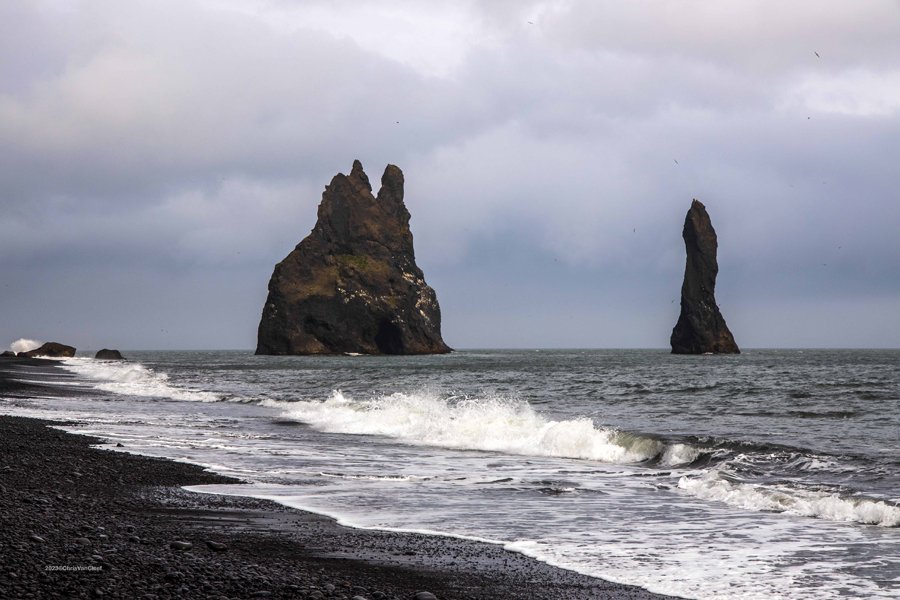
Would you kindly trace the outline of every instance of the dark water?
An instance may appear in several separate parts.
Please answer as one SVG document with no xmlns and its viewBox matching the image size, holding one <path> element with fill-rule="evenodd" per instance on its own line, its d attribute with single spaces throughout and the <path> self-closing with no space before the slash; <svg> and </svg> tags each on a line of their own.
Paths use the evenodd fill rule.
<svg viewBox="0 0 900 600">
<path fill-rule="evenodd" d="M 7 411 L 88 419 L 85 429 L 122 442 L 133 451 L 190 460 L 254 481 L 250 493 L 335 516 L 354 526 L 408 529 L 487 539 L 581 572 L 694 598 L 895 598 L 900 588 L 900 351 L 820 350 L 752 350 L 738 356 L 675 356 L 657 350 L 469 351 L 430 357 L 255 357 L 246 352 L 130 353 L 137 362 L 117 366 L 81 358 L 65 363 L 83 378 L 82 387 L 98 388 L 98 397 L 64 403 L 49 399 L 7 405 Z M 247 489 L 219 488 L 215 491 L 245 494 Z"/>
</svg>

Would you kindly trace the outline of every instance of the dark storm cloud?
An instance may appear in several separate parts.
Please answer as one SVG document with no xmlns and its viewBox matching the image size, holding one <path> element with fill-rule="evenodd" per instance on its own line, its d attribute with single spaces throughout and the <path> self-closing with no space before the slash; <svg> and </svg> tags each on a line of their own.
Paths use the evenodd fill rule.
<svg viewBox="0 0 900 600">
<path fill-rule="evenodd" d="M 895 160 L 900 151 L 900 11 L 896 2 L 641 2 L 319 2 L 214 0 L 109 2 L 8 2 L 0 10 L 0 249 L 7 267 L 2 330 L 11 340 L 47 326 L 33 297 L 70 298 L 54 331 L 84 337 L 123 336 L 132 314 L 156 315 L 127 332 L 129 342 L 144 347 L 249 346 L 271 268 L 312 227 L 321 190 L 333 174 L 360 157 L 375 183 L 388 161 L 404 168 L 418 259 L 443 302 L 446 339 L 453 345 L 662 346 L 675 319 L 683 258 L 680 226 L 692 196 L 706 202 L 720 237 L 720 305 L 742 345 L 899 345 L 900 317 L 885 308 L 900 301 L 900 208 Z M 95 298 L 110 298 L 114 306 L 101 318 Z"/>
</svg>

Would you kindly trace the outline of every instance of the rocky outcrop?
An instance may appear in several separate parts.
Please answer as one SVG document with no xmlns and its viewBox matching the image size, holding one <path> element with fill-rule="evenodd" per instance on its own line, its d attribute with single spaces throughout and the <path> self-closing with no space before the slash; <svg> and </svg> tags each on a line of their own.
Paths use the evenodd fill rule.
<svg viewBox="0 0 900 600">
<path fill-rule="evenodd" d="M 681 293 L 681 313 L 671 335 L 672 354 L 736 353 L 740 351 L 720 312 L 714 296 L 715 284 L 718 271 L 717 256 L 717 237 L 704 205 L 695 198 L 686 216 L 683 232 L 687 255 L 685 273 Z"/>
<path fill-rule="evenodd" d="M 47 342 L 38 348 L 25 352 L 19 352 L 17 356 L 22 357 L 44 357 L 59 358 L 74 357 L 76 350 L 74 347 L 54 342 Z"/>
<path fill-rule="evenodd" d="M 15 352 L 9 351 L 2 351 L 4 352 L 0 353 L 0 357 L 15 357 L 17 356 Z"/>
<path fill-rule="evenodd" d="M 113 349 L 102 349 L 95 354 L 95 359 L 108 360 L 125 360 L 121 353 L 117 350 Z"/>
<path fill-rule="evenodd" d="M 388 165 L 381 179 L 381 187 L 376 197 L 359 161 L 354 161 L 350 175 L 338 174 L 325 189 L 318 210 L 318 220 L 312 231 L 274 270 L 258 331 L 257 354 L 279 355 L 356 353 L 373 354 L 425 354 L 450 352 L 441 335 L 441 315 L 435 292 L 425 282 L 423 274 L 415 262 L 412 234 L 409 227 L 410 215 L 404 203 L 404 177 L 399 167 Z"/>
</svg>

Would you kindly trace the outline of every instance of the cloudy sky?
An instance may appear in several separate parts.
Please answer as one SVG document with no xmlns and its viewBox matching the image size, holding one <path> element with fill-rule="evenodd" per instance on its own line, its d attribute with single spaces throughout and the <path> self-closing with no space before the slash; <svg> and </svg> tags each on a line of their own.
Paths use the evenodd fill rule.
<svg viewBox="0 0 900 600">
<path fill-rule="evenodd" d="M 22 337 L 70 343 L 84 349 L 252 348 L 271 270 L 312 228 L 324 185 L 359 158 L 374 182 L 389 162 L 404 169 L 418 261 L 442 306 L 445 340 L 454 347 L 666 347 L 676 315 L 685 254 L 680 230 L 692 197 L 704 201 L 719 235 L 718 302 L 741 347 L 900 347 L 900 2 L 893 0 L 733 0 L 384 1 L 314 0 L 6 0 L 0 3 L 0 258 L 3 274 L 0 346 Z"/>
</svg>

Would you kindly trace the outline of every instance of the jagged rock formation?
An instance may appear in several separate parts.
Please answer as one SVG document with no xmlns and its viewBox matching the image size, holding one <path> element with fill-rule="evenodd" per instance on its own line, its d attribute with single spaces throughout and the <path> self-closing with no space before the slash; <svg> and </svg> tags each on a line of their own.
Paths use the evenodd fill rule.
<svg viewBox="0 0 900 600">
<path fill-rule="evenodd" d="M 681 292 L 681 313 L 671 335 L 672 354 L 740 353 L 740 351 L 717 306 L 714 295 L 715 284 L 718 271 L 717 256 L 717 237 L 705 207 L 702 203 L 694 199 L 685 219 L 683 234 L 687 255 L 684 280 Z"/>
<path fill-rule="evenodd" d="M 392 164 L 386 167 L 377 196 L 373 196 L 371 185 L 359 161 L 354 161 L 350 176 L 338 173 L 325 189 L 318 210 L 318 220 L 313 230 L 284 260 L 277 264 L 269 283 L 269 292 L 260 323 L 256 353 L 277 355 L 357 353 L 370 354 L 425 354 L 450 352 L 440 333 L 440 310 L 434 290 L 425 283 L 423 274 L 415 262 L 412 234 L 409 227 L 410 215 L 403 201 L 404 178 L 401 170 Z"/>
<path fill-rule="evenodd" d="M 27 352 L 19 352 L 17 356 L 22 357 L 51 357 L 55 358 L 72 357 L 75 355 L 76 349 L 70 346 L 54 342 L 47 342 L 38 348 Z"/>
<path fill-rule="evenodd" d="M 113 349 L 101 349 L 95 354 L 95 359 L 108 360 L 125 360 L 119 350 Z"/>
</svg>

